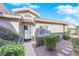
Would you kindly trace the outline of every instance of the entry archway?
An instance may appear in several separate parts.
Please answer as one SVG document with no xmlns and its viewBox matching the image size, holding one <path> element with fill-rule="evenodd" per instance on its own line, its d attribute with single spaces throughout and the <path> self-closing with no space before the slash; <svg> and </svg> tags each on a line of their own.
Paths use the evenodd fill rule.
<svg viewBox="0 0 79 59">
<path fill-rule="evenodd" d="M 43 36 L 51 34 L 51 32 L 47 29 L 41 26 L 40 27 L 36 29 L 35 34 L 35 36 Z"/>
</svg>

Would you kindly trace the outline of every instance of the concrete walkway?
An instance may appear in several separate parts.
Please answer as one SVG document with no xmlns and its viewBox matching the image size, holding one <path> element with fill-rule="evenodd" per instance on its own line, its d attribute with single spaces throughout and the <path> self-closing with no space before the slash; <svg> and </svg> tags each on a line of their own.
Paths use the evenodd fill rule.
<svg viewBox="0 0 79 59">
<path fill-rule="evenodd" d="M 33 42 L 27 42 L 23 44 L 25 47 L 25 56 L 35 56 L 36 55 L 33 48 L 32 43 Z"/>
</svg>

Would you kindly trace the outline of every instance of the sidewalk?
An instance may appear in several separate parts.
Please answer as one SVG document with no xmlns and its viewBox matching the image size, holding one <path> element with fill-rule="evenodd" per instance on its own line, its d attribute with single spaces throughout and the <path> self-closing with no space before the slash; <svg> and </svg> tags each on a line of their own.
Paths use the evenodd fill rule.
<svg viewBox="0 0 79 59">
<path fill-rule="evenodd" d="M 25 56 L 36 56 L 36 55 L 33 48 L 32 43 L 33 42 L 26 42 L 25 44 L 24 42 L 25 52 Z"/>
</svg>

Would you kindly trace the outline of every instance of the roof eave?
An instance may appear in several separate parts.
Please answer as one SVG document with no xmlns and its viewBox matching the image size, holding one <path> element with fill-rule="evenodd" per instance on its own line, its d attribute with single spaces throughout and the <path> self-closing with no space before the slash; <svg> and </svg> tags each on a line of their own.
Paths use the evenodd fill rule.
<svg viewBox="0 0 79 59">
<path fill-rule="evenodd" d="M 12 18 L 21 19 L 21 16 L 17 16 L 6 14 L 0 14 L 0 17 Z"/>
</svg>

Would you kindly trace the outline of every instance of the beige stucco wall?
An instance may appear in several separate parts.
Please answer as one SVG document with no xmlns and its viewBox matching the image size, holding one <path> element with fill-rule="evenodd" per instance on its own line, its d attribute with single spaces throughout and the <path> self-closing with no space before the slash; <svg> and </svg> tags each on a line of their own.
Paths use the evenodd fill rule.
<svg viewBox="0 0 79 59">
<path fill-rule="evenodd" d="M 58 33 L 56 32 L 60 33 L 58 32 L 63 32 L 63 25 L 55 24 L 48 24 L 36 23 L 36 25 L 35 26 L 28 24 L 23 24 L 19 25 L 19 23 L 16 19 L 16 21 L 13 19 L 9 20 L 11 19 L 0 19 L 0 26 L 2 26 L 6 28 L 10 29 L 15 32 L 19 34 L 20 32 L 20 34 L 24 39 L 24 34 L 25 36 L 24 31 L 24 25 L 30 25 L 31 27 L 32 28 L 28 31 L 31 31 L 31 36 L 34 36 L 36 29 L 40 27 L 41 26 L 48 26 L 48 30 L 52 32 L 50 33 Z M 19 27 L 20 27 L 20 28 L 19 29 Z M 27 34 L 28 34 L 28 33 L 27 32 Z"/>
<path fill-rule="evenodd" d="M 50 33 L 58 33 L 63 32 L 63 25 L 55 24 L 45 24 L 37 23 L 33 28 L 32 26 L 33 31 L 32 29 L 32 34 L 30 35 L 34 36 L 36 29 L 40 27 L 41 26 L 48 26 L 48 30 L 52 32 Z"/>
<path fill-rule="evenodd" d="M 19 23 L 16 19 L 16 21 L 13 19 L 9 20 L 11 19 L 6 19 L 2 18 L 4 19 L 0 19 L 0 26 L 2 26 L 11 30 L 18 34 L 19 34 Z"/>
</svg>

